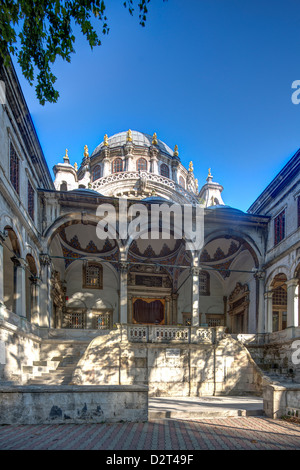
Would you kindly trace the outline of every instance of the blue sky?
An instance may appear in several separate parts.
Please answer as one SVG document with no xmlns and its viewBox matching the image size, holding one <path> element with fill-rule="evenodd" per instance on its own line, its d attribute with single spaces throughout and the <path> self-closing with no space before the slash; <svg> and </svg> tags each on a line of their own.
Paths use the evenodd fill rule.
<svg viewBox="0 0 300 470">
<path fill-rule="evenodd" d="M 54 72 L 58 78 L 56 86 L 60 93 L 59 103 L 41 106 L 35 96 L 35 90 L 28 85 L 14 62 L 49 168 L 61 161 L 67 147 L 71 163 L 81 163 L 85 143 L 91 153 L 103 139 L 104 134 L 112 135 L 130 129 L 152 134 L 156 132 L 159 138 L 172 148 L 177 144 L 182 163 L 187 167 L 190 160 L 194 162 L 194 172 L 200 187 L 206 182 L 207 171 L 210 166 L 214 180 L 224 186 L 223 199 L 226 204 L 246 211 L 266 186 L 300 147 L 300 106 L 292 103 L 292 82 L 300 79 L 300 0 L 167 0 L 151 0 L 146 27 L 140 27 L 137 10 L 132 18 L 125 9 L 122 0 L 106 0 L 110 33 L 103 38 L 101 47 L 92 51 L 78 31 L 74 54 L 70 64 L 60 61 L 55 64 Z"/>
</svg>

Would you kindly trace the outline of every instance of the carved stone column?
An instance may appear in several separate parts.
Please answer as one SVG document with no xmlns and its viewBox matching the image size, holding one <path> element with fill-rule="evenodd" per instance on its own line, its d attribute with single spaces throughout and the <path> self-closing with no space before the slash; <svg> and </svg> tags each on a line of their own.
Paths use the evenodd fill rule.
<svg viewBox="0 0 300 470">
<path fill-rule="evenodd" d="M 200 268 L 195 266 L 193 266 L 192 268 L 191 266 L 192 284 L 192 326 L 199 326 L 199 278 Z"/>
<path fill-rule="evenodd" d="M 41 284 L 40 307 L 40 327 L 50 327 L 50 322 L 52 315 L 52 311 L 51 288 L 51 258 L 47 255 L 41 255 L 40 258 L 42 286 Z"/>
<path fill-rule="evenodd" d="M 150 171 L 151 173 L 158 174 L 158 158 L 159 151 L 155 146 L 151 146 L 150 149 Z"/>
<path fill-rule="evenodd" d="M 133 149 L 134 147 L 132 142 L 128 142 L 124 145 L 125 161 L 125 166 L 124 170 L 127 171 L 133 171 L 136 169 L 134 168 L 133 167 Z"/>
<path fill-rule="evenodd" d="M 120 323 L 128 323 L 128 312 L 127 293 L 127 284 L 128 268 L 128 264 L 124 261 L 120 263 L 120 317 Z"/>
<path fill-rule="evenodd" d="M 299 303 L 298 295 L 298 291 L 299 279 L 295 278 L 290 280 L 289 279 L 286 283 L 287 287 L 287 327 L 295 327 L 299 326 L 298 323 L 298 301 Z"/>
<path fill-rule="evenodd" d="M 176 325 L 178 322 L 178 294 L 172 294 L 172 304 L 171 313 L 170 324 Z"/>
<path fill-rule="evenodd" d="M 107 176 L 109 175 L 111 171 L 110 170 L 109 149 L 108 147 L 104 147 L 102 151 L 104 155 L 104 157 L 102 161 L 103 165 L 103 174 L 102 172 L 103 177 Z"/>
<path fill-rule="evenodd" d="M 26 283 L 25 272 L 26 264 L 25 260 L 15 257 L 11 257 L 14 265 L 14 311 L 18 316 L 26 317 Z"/>
<path fill-rule="evenodd" d="M 254 275 L 255 281 L 256 279 L 257 289 L 257 293 L 258 297 L 257 302 L 257 322 L 256 327 L 257 333 L 263 333 L 264 331 L 264 311 L 265 305 L 264 294 L 265 272 L 263 271 L 257 271 Z"/>
<path fill-rule="evenodd" d="M 265 333 L 271 333 L 273 328 L 273 313 L 272 309 L 273 303 L 273 294 L 272 292 L 268 292 L 264 294 L 265 302 L 265 308 L 264 323 L 264 327 Z"/>
<path fill-rule="evenodd" d="M 0 232 L 0 307 L 3 303 L 4 305 L 4 263 L 3 244 L 4 242 L 7 237 L 7 234 L 3 232 Z"/>
<path fill-rule="evenodd" d="M 30 280 L 31 284 L 31 316 L 30 320 L 33 325 L 39 326 L 40 322 L 39 316 L 40 308 L 40 292 L 41 280 L 36 277 L 31 276 Z"/>
</svg>

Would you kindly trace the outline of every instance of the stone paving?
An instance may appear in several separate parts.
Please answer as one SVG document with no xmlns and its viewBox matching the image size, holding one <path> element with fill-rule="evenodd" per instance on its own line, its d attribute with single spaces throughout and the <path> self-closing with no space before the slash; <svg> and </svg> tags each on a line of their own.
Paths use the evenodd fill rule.
<svg viewBox="0 0 300 470">
<path fill-rule="evenodd" d="M 226 417 L 222 418 L 196 419 L 151 419 L 147 422 L 139 423 L 68 424 L 58 425 L 53 424 L 45 425 L 9 425 L 0 427 L 0 450 L 107 450 L 106 455 L 119 455 L 110 453 L 107 451 L 128 451 L 132 451 L 132 455 L 136 455 L 136 451 L 151 451 L 155 454 L 168 450 L 185 451 L 210 450 L 300 450 L 300 425 L 284 420 L 274 420 L 263 417 Z"/>
</svg>

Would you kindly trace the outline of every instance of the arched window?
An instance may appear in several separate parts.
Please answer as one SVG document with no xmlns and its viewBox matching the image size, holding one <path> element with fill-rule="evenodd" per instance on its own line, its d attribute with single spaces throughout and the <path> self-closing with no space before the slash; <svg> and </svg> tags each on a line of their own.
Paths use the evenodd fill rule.
<svg viewBox="0 0 300 470">
<path fill-rule="evenodd" d="M 185 181 L 183 177 L 181 175 L 179 178 L 179 185 L 183 187 L 185 190 Z"/>
<path fill-rule="evenodd" d="M 62 181 L 60 185 L 60 191 L 67 191 L 67 183 L 64 181 Z"/>
<path fill-rule="evenodd" d="M 139 158 L 137 161 L 137 171 L 147 171 L 147 163 L 146 159 L 142 158 Z"/>
<path fill-rule="evenodd" d="M 100 165 L 96 165 L 96 166 L 93 170 L 92 177 L 93 181 L 94 181 L 100 178 L 101 176 L 101 169 Z"/>
<path fill-rule="evenodd" d="M 102 289 L 103 287 L 103 269 L 101 264 L 91 262 L 87 262 L 89 263 L 83 265 L 83 288 L 96 289 Z"/>
<path fill-rule="evenodd" d="M 10 143 L 10 180 L 14 188 L 19 195 L 19 183 L 20 185 L 19 178 L 19 159 L 14 147 L 12 143 Z"/>
<path fill-rule="evenodd" d="M 199 278 L 199 295 L 210 295 L 210 276 L 208 272 L 204 271 L 200 271 Z"/>
<path fill-rule="evenodd" d="M 283 330 L 287 327 L 287 287 L 286 283 L 287 279 L 284 273 L 280 273 L 282 274 L 277 274 L 272 282 L 272 289 L 273 293 L 272 300 L 272 332 Z"/>
<path fill-rule="evenodd" d="M 112 166 L 112 173 L 122 172 L 123 170 L 123 163 L 121 158 L 117 158 L 113 161 Z"/>
<path fill-rule="evenodd" d="M 161 175 L 166 177 L 169 178 L 169 168 L 166 164 L 162 164 L 160 167 L 160 173 Z"/>
</svg>

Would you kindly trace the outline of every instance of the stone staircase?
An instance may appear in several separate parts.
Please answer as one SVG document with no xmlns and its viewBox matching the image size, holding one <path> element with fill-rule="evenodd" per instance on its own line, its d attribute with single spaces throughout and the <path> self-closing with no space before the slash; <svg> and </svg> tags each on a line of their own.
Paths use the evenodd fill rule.
<svg viewBox="0 0 300 470">
<path fill-rule="evenodd" d="M 72 384 L 72 375 L 89 342 L 77 344 L 64 344 L 60 342 L 59 346 L 47 342 L 41 349 L 41 361 L 33 361 L 32 366 L 23 366 L 23 374 L 27 374 L 27 385 L 68 385 Z"/>
</svg>

